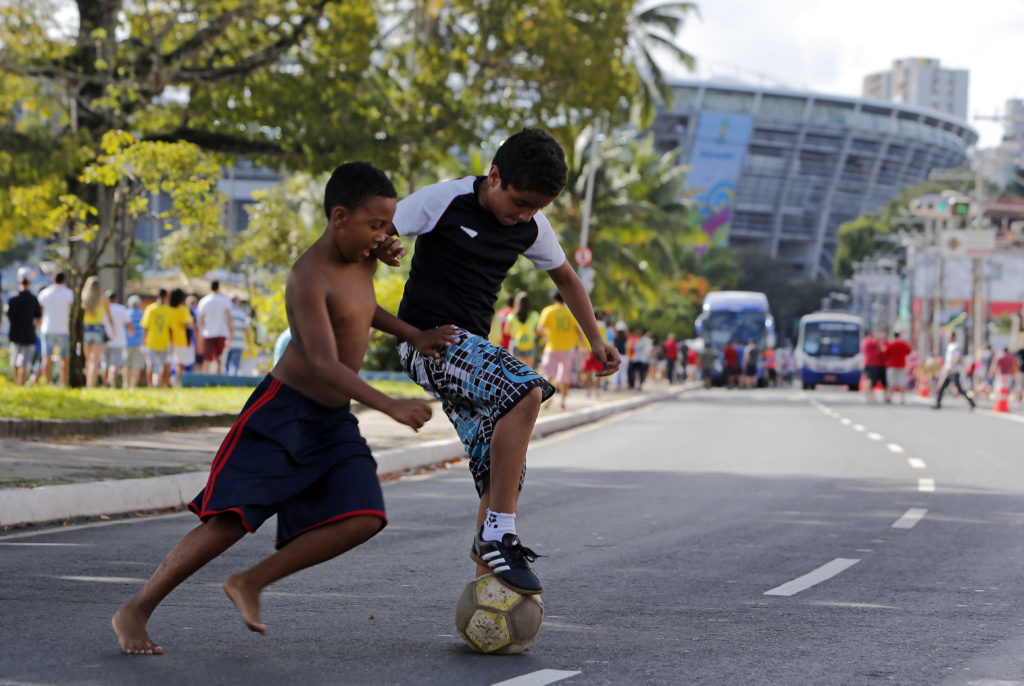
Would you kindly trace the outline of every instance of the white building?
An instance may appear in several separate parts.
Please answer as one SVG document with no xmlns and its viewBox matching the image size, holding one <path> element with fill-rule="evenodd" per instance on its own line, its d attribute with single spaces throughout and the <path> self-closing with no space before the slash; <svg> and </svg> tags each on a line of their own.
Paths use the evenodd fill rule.
<svg viewBox="0 0 1024 686">
<path fill-rule="evenodd" d="M 935 110 L 966 121 L 968 101 L 968 71 L 964 69 L 943 69 L 938 58 L 915 58 L 894 59 L 891 70 L 869 74 L 863 80 L 863 96 L 868 99 L 886 101 Z"/>
<path fill-rule="evenodd" d="M 1002 139 L 998 146 L 977 151 L 974 157 L 973 165 L 983 177 L 1002 188 L 1010 182 L 1017 169 L 1024 168 L 1024 100 L 1018 99 L 1006 100 L 1004 113 L 1002 119 L 1004 129 Z"/>
</svg>

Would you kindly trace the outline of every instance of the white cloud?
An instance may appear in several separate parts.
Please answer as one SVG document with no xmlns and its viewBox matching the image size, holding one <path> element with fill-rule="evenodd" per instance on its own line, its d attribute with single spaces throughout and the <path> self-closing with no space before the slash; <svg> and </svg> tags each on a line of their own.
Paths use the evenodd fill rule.
<svg viewBox="0 0 1024 686">
<path fill-rule="evenodd" d="M 890 68 L 892 60 L 907 57 L 930 57 L 939 59 L 944 67 L 969 70 L 968 123 L 979 131 L 982 146 L 996 145 L 1001 135 L 1002 123 L 974 119 L 976 115 L 1002 114 L 1006 99 L 1024 97 L 1024 71 L 1016 67 L 1015 55 L 1024 35 L 1024 4 L 1019 0 L 978 0 L 966 4 L 959 0 L 932 0 L 926 3 L 907 0 L 860 0 L 855 3 L 820 0 L 708 0 L 698 3 L 701 19 L 691 17 L 679 36 L 680 46 L 698 58 L 696 75 L 672 67 L 669 71 L 683 77 L 733 76 L 764 84 L 856 97 L 860 95 L 862 79 L 869 73 Z"/>
</svg>

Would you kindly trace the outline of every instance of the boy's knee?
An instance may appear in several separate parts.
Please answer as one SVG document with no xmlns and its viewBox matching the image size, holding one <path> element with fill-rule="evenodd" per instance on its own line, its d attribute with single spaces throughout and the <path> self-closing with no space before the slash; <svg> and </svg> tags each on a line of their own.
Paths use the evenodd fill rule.
<svg viewBox="0 0 1024 686">
<path fill-rule="evenodd" d="M 349 519 L 351 526 L 351 535 L 357 539 L 360 544 L 366 542 L 385 528 L 385 522 L 376 516 L 368 515 L 358 515 Z"/>
</svg>

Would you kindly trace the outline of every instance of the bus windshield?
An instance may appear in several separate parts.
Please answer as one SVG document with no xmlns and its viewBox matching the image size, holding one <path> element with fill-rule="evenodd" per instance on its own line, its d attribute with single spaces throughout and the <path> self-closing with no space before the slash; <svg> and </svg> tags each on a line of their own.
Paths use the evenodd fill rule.
<svg viewBox="0 0 1024 686">
<path fill-rule="evenodd" d="M 806 354 L 813 357 L 852 357 L 860 353 L 860 328 L 858 324 L 850 322 L 808 322 L 804 324 L 802 350 Z"/>
<path fill-rule="evenodd" d="M 714 348 L 721 350 L 732 341 L 745 344 L 752 339 L 758 346 L 763 345 L 766 326 L 766 316 L 765 312 L 751 311 L 732 312 L 726 311 L 709 312 L 705 325 L 705 336 L 710 339 L 710 343 Z"/>
</svg>

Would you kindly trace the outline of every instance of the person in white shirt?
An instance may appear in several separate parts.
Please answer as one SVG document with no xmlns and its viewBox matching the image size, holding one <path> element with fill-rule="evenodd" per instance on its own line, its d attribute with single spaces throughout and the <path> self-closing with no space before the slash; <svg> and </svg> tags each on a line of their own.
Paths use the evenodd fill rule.
<svg viewBox="0 0 1024 686">
<path fill-rule="evenodd" d="M 228 346 L 228 352 L 225 364 L 225 374 L 236 376 L 240 374 L 240 368 L 243 352 L 247 346 L 251 345 L 251 333 L 249 329 L 249 318 L 245 311 L 242 301 L 237 295 L 231 299 L 232 304 L 231 313 L 233 325 L 233 335 Z"/>
<path fill-rule="evenodd" d="M 234 328 L 231 315 L 231 300 L 219 293 L 220 283 L 216 280 L 211 282 L 211 292 L 200 300 L 197 309 L 199 329 L 202 337 L 203 371 L 207 373 L 220 373 L 221 367 L 221 357 L 225 349 L 226 343 L 232 339 L 234 334 Z"/>
<path fill-rule="evenodd" d="M 961 348 L 957 341 L 955 331 L 950 336 L 950 340 L 946 347 L 943 370 L 944 377 L 932 409 L 941 409 L 941 402 L 944 392 L 951 383 L 955 386 L 957 390 L 968 402 L 971 410 L 975 410 L 975 402 L 966 392 L 961 383 L 961 375 L 963 371 L 963 357 Z"/>
<path fill-rule="evenodd" d="M 66 275 L 62 272 L 55 275 L 53 284 L 43 289 L 40 293 L 38 299 L 42 308 L 42 319 L 40 329 L 42 364 L 39 382 L 47 385 L 51 379 L 50 363 L 53 356 L 58 354 L 60 367 L 59 371 L 60 385 L 66 387 L 68 383 L 68 360 L 70 311 L 74 298 L 74 292 L 65 284 Z"/>
<path fill-rule="evenodd" d="M 127 370 L 125 366 L 125 350 L 127 343 L 127 333 L 134 334 L 134 327 L 131 321 L 130 310 L 118 302 L 118 297 L 115 291 L 111 290 L 106 293 L 109 300 L 109 321 L 107 328 L 108 343 L 104 350 L 105 371 L 103 377 L 107 386 L 113 387 L 118 372 L 122 370 L 122 386 L 127 387 Z"/>
</svg>

